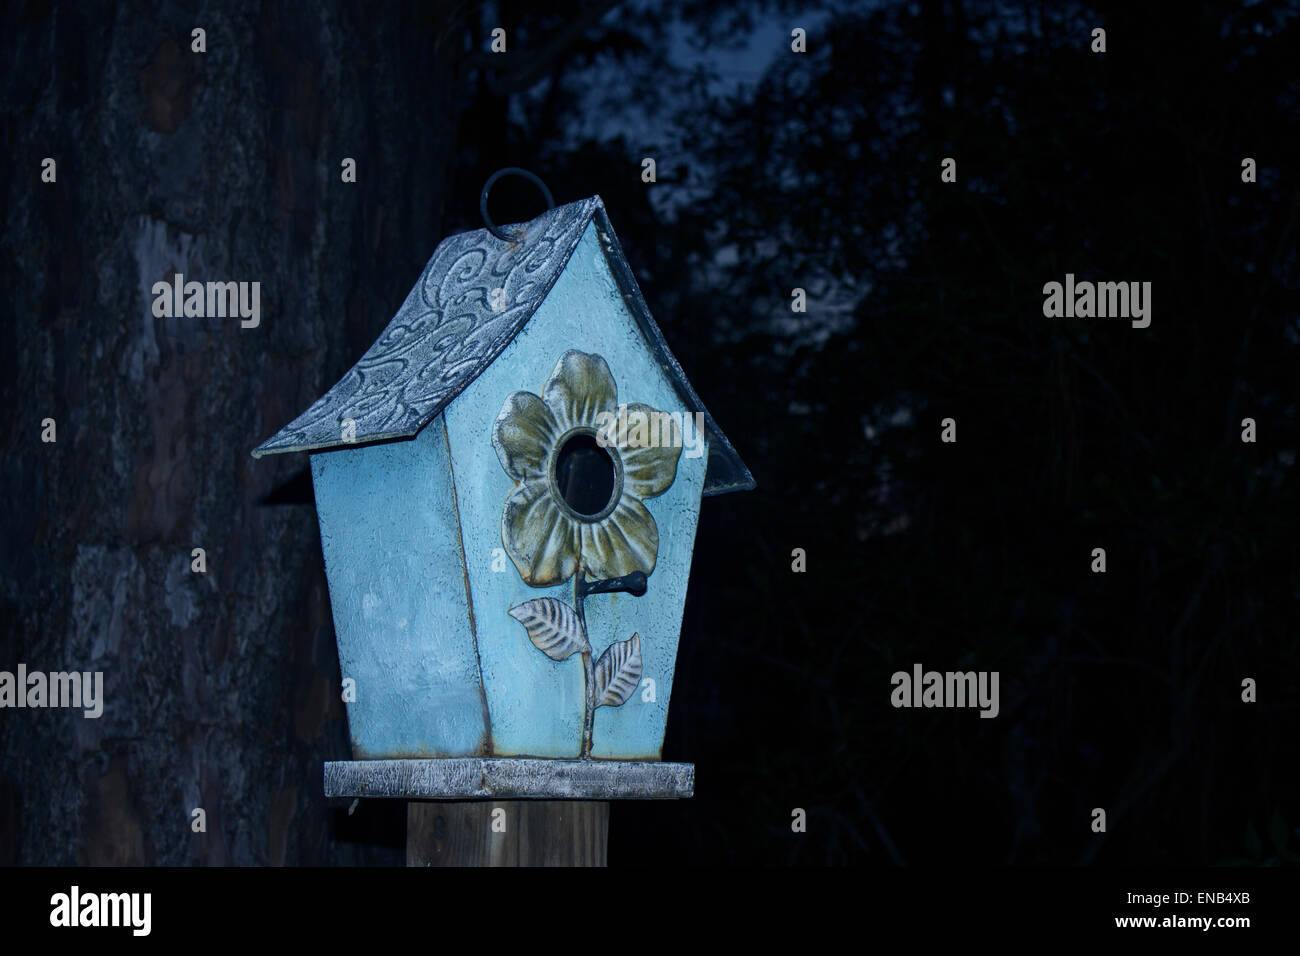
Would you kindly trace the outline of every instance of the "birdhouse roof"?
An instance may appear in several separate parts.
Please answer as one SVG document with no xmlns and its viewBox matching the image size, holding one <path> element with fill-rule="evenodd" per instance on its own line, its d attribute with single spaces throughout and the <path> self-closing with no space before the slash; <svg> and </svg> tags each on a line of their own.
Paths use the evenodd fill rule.
<svg viewBox="0 0 1300 956">
<path fill-rule="evenodd" d="M 656 358 L 690 411 L 703 413 L 710 444 L 704 495 L 753 488 L 752 476 L 693 389 L 650 314 L 598 195 L 550 210 L 527 223 L 503 227 L 520 239 L 509 243 L 482 229 L 450 236 L 438 246 L 406 300 L 386 328 L 351 370 L 309 409 L 251 452 L 256 457 L 285 452 L 317 451 L 371 442 L 414 437 L 498 357 L 537 310 L 566 266 L 588 224 L 594 220 L 602 248 L 627 305 Z M 343 421 L 354 421 L 356 434 L 343 438 Z"/>
</svg>

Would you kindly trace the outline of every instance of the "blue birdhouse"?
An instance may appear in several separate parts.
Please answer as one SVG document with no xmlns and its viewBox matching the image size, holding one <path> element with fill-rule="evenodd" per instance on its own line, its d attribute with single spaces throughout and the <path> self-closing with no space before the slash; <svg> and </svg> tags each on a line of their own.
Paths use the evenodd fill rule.
<svg viewBox="0 0 1300 956">
<path fill-rule="evenodd" d="M 693 772 L 638 777 L 617 765 L 660 761 L 701 498 L 753 487 L 753 479 L 692 388 L 647 309 L 599 196 L 550 209 L 528 223 L 463 232 L 442 241 L 388 327 L 348 373 L 307 411 L 252 451 L 254 456 L 308 452 L 355 764 L 327 766 L 327 791 L 333 795 L 605 797 L 689 795 Z"/>
</svg>

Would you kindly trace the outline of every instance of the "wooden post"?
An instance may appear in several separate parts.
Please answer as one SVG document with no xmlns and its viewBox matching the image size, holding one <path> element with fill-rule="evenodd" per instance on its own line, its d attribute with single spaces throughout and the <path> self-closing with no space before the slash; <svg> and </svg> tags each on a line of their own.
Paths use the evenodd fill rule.
<svg viewBox="0 0 1300 956">
<path fill-rule="evenodd" d="M 609 806 L 607 801 L 513 800 L 509 801 L 407 801 L 407 866 L 606 866 Z"/>
</svg>

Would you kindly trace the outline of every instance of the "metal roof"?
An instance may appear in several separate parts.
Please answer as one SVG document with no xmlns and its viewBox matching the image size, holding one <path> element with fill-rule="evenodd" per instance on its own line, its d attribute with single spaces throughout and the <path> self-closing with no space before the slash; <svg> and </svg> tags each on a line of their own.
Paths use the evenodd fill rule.
<svg viewBox="0 0 1300 956">
<path fill-rule="evenodd" d="M 627 305 L 660 364 L 690 411 L 704 413 L 710 448 L 704 495 L 753 488 L 753 477 L 703 405 L 651 317 L 598 195 L 550 210 L 527 223 L 505 228 L 520 237 L 515 243 L 498 239 L 485 228 L 444 238 L 394 318 L 353 368 L 309 409 L 251 452 L 256 457 L 285 452 L 316 451 L 415 436 L 499 355 L 532 316 L 563 271 L 590 221 L 595 221 L 601 245 Z M 355 435 L 343 436 L 344 419 L 355 422 Z"/>
</svg>

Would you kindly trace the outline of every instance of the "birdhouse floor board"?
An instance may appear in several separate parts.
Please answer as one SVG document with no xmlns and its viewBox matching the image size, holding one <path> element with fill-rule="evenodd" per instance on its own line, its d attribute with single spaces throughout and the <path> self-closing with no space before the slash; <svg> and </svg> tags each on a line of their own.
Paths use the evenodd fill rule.
<svg viewBox="0 0 1300 956">
<path fill-rule="evenodd" d="M 694 764 L 685 763 L 517 758 L 440 758 L 326 762 L 324 773 L 325 797 L 467 800 L 472 799 L 553 799 L 557 800 L 678 799 L 693 797 Z"/>
</svg>

